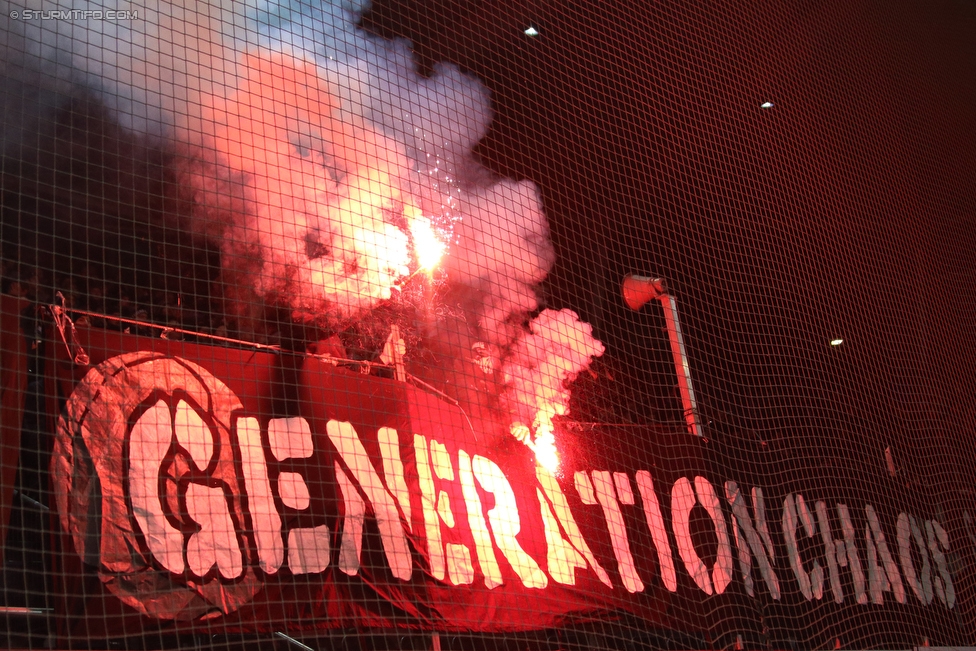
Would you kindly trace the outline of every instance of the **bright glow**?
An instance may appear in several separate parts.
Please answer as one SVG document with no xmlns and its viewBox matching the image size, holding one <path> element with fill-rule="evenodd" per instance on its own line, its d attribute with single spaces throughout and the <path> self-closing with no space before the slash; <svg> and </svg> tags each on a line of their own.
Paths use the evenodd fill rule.
<svg viewBox="0 0 976 651">
<path fill-rule="evenodd" d="M 530 25 L 525 31 L 524 30 L 525 35 L 530 36 L 530 37 L 539 35 L 539 31 L 533 26 Z"/>
<path fill-rule="evenodd" d="M 551 472 L 556 472 L 559 466 L 559 460 L 551 425 L 538 427 L 534 439 L 531 434 L 531 430 L 527 425 L 515 422 L 510 427 L 510 432 L 512 436 L 527 446 L 534 454 L 539 465 Z"/>
<path fill-rule="evenodd" d="M 761 104 L 761 108 L 767 109 L 772 108 L 775 106 L 773 102 L 769 101 L 767 101 Z"/>
<path fill-rule="evenodd" d="M 840 338 L 838 338 L 830 341 L 830 346 L 841 346 L 839 345 L 843 344 L 844 340 Z"/>
<path fill-rule="evenodd" d="M 415 251 L 421 268 L 428 271 L 432 270 L 440 261 L 445 250 L 445 245 L 436 235 L 428 218 L 420 216 L 413 219 L 410 226 Z"/>
<path fill-rule="evenodd" d="M 551 472 L 557 472 L 559 465 L 559 458 L 554 443 L 546 441 L 537 441 L 535 448 L 535 454 L 538 463 L 547 470 Z"/>
<path fill-rule="evenodd" d="M 534 447 L 535 456 L 539 464 L 551 472 L 556 472 L 559 466 L 559 459 L 555 443 L 554 435 L 551 426 L 544 426 L 537 429 Z"/>
</svg>

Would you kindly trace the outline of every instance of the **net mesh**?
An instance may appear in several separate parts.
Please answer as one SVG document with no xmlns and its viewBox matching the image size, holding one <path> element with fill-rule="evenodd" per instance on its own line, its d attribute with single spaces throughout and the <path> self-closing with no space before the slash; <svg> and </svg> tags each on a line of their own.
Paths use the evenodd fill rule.
<svg viewBox="0 0 976 651">
<path fill-rule="evenodd" d="M 333 1 L 180 3 L 0 3 L 0 240 L 1 252 L 0 644 L 10 648 L 557 649 L 899 649 L 976 644 L 976 410 L 975 170 L 976 166 L 976 11 L 965 2 L 710 6 L 681 3 Z"/>
</svg>

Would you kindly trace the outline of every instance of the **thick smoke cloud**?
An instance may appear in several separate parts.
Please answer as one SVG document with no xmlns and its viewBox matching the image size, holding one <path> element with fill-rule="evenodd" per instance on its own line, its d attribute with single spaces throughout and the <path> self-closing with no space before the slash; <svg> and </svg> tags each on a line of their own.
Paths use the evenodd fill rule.
<svg viewBox="0 0 976 651">
<path fill-rule="evenodd" d="M 366 5 L 354 2 L 216 2 L 163 4 L 149 8 L 127 3 L 50 3 L 16 7 L 0 2 L 6 70 L 39 70 L 48 87 L 75 85 L 95 94 L 123 128 L 177 152 L 175 167 L 191 206 L 187 227 L 219 248 L 227 282 L 245 284 L 254 299 L 288 310 L 295 320 L 328 328 L 369 320 L 376 307 L 389 304 L 421 269 L 421 246 L 431 232 L 446 248 L 446 256 L 428 282 L 435 303 L 442 290 L 465 296 L 464 341 L 486 343 L 503 362 L 505 387 L 498 405 L 508 405 L 514 421 L 563 414 L 567 400 L 564 384 L 603 350 L 573 312 L 543 312 L 528 328 L 528 319 L 540 307 L 536 288 L 552 267 L 554 255 L 538 190 L 531 182 L 493 178 L 476 160 L 471 149 L 485 136 L 491 122 L 490 95 L 478 80 L 449 65 L 438 65 L 430 77 L 418 74 L 407 42 L 376 38 L 355 26 Z M 140 12 L 134 20 L 10 20 L 14 8 L 43 10 L 114 9 Z M 4 130 L 6 140 L 22 138 L 23 127 Z"/>
<path fill-rule="evenodd" d="M 395 282 L 409 273 L 408 236 L 400 227 L 407 215 L 420 216 L 407 191 L 405 174 L 411 167 L 400 146 L 364 120 L 341 115 L 326 80 L 312 64 L 261 49 L 239 62 L 237 85 L 224 96 L 207 97 L 199 124 L 200 156 L 212 157 L 208 165 L 194 165 L 187 179 L 195 191 L 201 226 L 212 231 L 214 223 L 227 225 L 221 234 L 227 259 L 246 266 L 250 257 L 254 263 L 249 277 L 257 294 L 291 307 L 296 318 L 309 321 L 330 314 L 343 318 L 357 317 L 391 295 Z M 213 183 L 222 178 L 231 182 Z"/>
<path fill-rule="evenodd" d="M 503 395 L 508 412 L 513 416 L 512 433 L 521 437 L 526 435 L 530 423 L 538 454 L 553 454 L 553 418 L 567 414 L 570 401 L 570 392 L 566 385 L 589 366 L 593 358 L 601 356 L 605 351 L 604 345 L 592 336 L 592 326 L 580 321 L 578 315 L 570 309 L 544 310 L 529 324 L 529 330 L 517 339 L 503 368 L 507 390 Z"/>
</svg>

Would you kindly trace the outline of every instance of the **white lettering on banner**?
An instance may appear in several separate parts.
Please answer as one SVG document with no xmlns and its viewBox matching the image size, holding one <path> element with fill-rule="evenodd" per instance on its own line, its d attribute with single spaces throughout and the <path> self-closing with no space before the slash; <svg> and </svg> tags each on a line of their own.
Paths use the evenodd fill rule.
<svg viewBox="0 0 976 651">
<path fill-rule="evenodd" d="M 273 457 L 280 462 L 289 459 L 303 459 L 311 457 L 314 451 L 310 427 L 307 421 L 301 417 L 271 419 L 268 424 L 268 433 L 270 448 Z"/>
<path fill-rule="evenodd" d="M 769 530 L 768 524 L 765 513 L 763 493 L 761 487 L 753 487 L 751 494 L 752 498 L 753 507 L 756 517 L 756 525 L 757 531 L 765 545 L 769 555 L 770 563 L 774 562 L 776 556 Z"/>
<path fill-rule="evenodd" d="M 317 573 L 326 570 L 331 553 L 331 532 L 326 524 L 310 528 L 294 527 L 288 532 L 288 568 L 295 574 Z M 295 459 L 308 459 L 314 454 L 314 448 L 310 426 L 304 418 L 298 417 L 270 419 L 268 426 L 269 446 L 273 458 L 279 462 Z M 305 479 L 299 472 L 280 472 L 277 479 L 279 496 L 285 506 L 298 510 L 306 510 L 310 505 L 310 493 Z"/>
<path fill-rule="evenodd" d="M 443 443 L 414 433 L 415 463 L 432 576 L 455 586 L 471 584 L 479 571 L 488 590 L 503 585 L 498 550 L 526 588 L 543 589 L 551 581 L 568 586 L 578 585 L 578 570 L 592 569 L 604 586 L 614 587 L 589 547 L 555 475 L 538 465 L 535 490 L 546 542 L 546 570 L 520 545 L 521 521 L 515 490 L 499 466 L 490 459 L 458 449 L 456 458 Z M 247 568 L 247 543 L 233 516 L 233 488 L 222 481 L 202 480 L 192 473 L 207 473 L 220 449 L 211 426 L 189 402 L 159 400 L 144 411 L 131 428 L 127 448 L 127 491 L 135 522 L 156 561 L 173 574 L 218 575 L 225 581 L 238 580 Z M 956 596 L 948 557 L 949 535 L 938 521 L 900 512 L 897 521 L 897 559 L 892 555 L 873 506 L 865 505 L 865 568 L 860 557 L 856 529 L 847 504 L 838 503 L 833 517 L 826 501 L 817 501 L 812 511 L 797 492 L 784 498 L 782 524 L 789 564 L 806 600 L 822 599 L 827 585 L 836 604 L 844 603 L 842 570 L 848 571 L 857 604 L 884 604 L 884 591 L 892 592 L 897 603 L 906 603 L 905 581 L 923 606 L 936 600 L 952 610 Z M 330 566 L 332 534 L 328 525 L 288 528 L 286 546 L 275 496 L 289 509 L 308 511 L 313 501 L 305 471 L 282 470 L 271 476 L 267 462 L 311 458 L 316 450 L 309 422 L 300 417 L 269 419 L 265 442 L 257 418 L 241 417 L 231 424 L 240 455 L 246 509 L 242 515 L 253 533 L 258 565 L 267 575 L 278 572 L 287 557 L 288 569 L 295 575 L 321 573 Z M 671 520 L 680 558 L 693 582 L 708 595 L 724 593 L 732 579 L 732 547 L 722 503 L 727 503 L 745 593 L 755 597 L 755 568 L 773 600 L 782 596 L 761 488 L 753 486 L 751 513 L 745 492 L 733 481 L 724 482 L 725 500 L 720 499 L 709 479 L 680 477 L 671 488 Z M 386 558 L 394 577 L 410 580 L 413 561 L 405 533 L 411 526 L 411 490 L 404 472 L 398 431 L 390 426 L 376 429 L 383 474 L 378 473 L 352 423 L 330 420 L 325 431 L 341 458 L 333 467 L 344 507 L 338 569 L 351 576 L 360 573 L 365 517 L 374 512 Z M 622 505 L 634 506 L 639 492 L 644 519 L 654 545 L 664 587 L 675 593 L 678 583 L 673 550 L 650 471 L 636 471 L 636 492 L 627 473 L 607 470 L 575 471 L 574 482 L 582 503 L 600 507 L 624 589 L 634 594 L 647 588 L 638 572 Z M 174 441 L 191 463 L 190 481 L 184 483 L 185 520 L 198 528 L 187 534 L 171 524 L 159 483 Z M 716 560 L 709 569 L 691 538 L 691 514 L 698 503 L 710 515 L 716 539 Z M 445 542 L 445 532 L 466 522 L 474 545 Z M 815 558 L 802 559 L 798 536 L 817 539 Z M 491 496 L 494 506 L 485 513 L 481 491 Z M 444 482 L 458 482 L 461 499 Z M 455 511 L 462 500 L 466 518 Z"/>
<path fill-rule="evenodd" d="M 803 561 L 800 557 L 796 538 L 798 519 L 803 525 L 807 537 L 813 537 L 815 533 L 812 518 L 801 495 L 789 494 L 784 501 L 782 524 L 784 534 L 786 541 L 787 551 L 791 566 L 797 579 L 802 593 L 807 600 L 822 599 L 823 577 L 823 571 L 818 562 L 814 561 L 812 571 L 808 574 L 803 566 Z"/>
<path fill-rule="evenodd" d="M 186 502 L 189 518 L 200 526 L 200 531 L 191 534 L 186 546 L 186 559 L 190 570 L 197 576 L 205 576 L 215 564 L 221 576 L 227 579 L 238 579 L 244 571 L 242 553 L 238 544 L 236 530 L 226 502 L 227 494 L 225 485 L 213 486 L 191 482 L 187 484 Z M 188 454 L 197 470 L 202 471 L 209 466 L 214 454 L 213 436 L 209 428 L 197 412 L 181 399 L 175 409 L 174 430 L 178 443 Z"/>
<path fill-rule="evenodd" d="M 310 428 L 306 420 L 299 417 L 271 419 L 268 424 L 269 443 L 272 456 L 278 463 L 293 459 L 303 459 L 311 457 L 313 453 L 313 446 Z M 280 472 L 277 480 L 279 496 L 285 506 L 299 510 L 306 510 L 310 503 L 310 493 L 304 477 L 294 472 Z"/>
<path fill-rule="evenodd" d="M 838 566 L 838 554 L 841 554 L 846 566 L 846 552 L 842 541 L 834 541 L 830 527 L 826 504 L 818 500 L 815 505 L 821 536 L 824 547 L 828 573 L 828 577 L 835 603 L 843 603 L 843 595 Z"/>
<path fill-rule="evenodd" d="M 717 496 L 711 484 L 704 477 L 696 477 L 694 489 L 687 478 L 681 476 L 672 487 L 672 524 L 678 545 L 679 555 L 696 584 L 707 594 L 722 594 L 731 581 L 732 563 L 731 549 L 726 525 Z M 700 502 L 712 519 L 718 544 L 716 559 L 710 577 L 707 569 L 694 547 L 690 532 L 690 516 L 696 501 Z"/>
<path fill-rule="evenodd" d="M 431 439 L 430 444 L 430 450 L 432 465 L 436 476 L 440 479 L 450 481 L 454 481 L 454 471 L 450 456 L 445 446 L 436 440 Z"/>
<path fill-rule="evenodd" d="M 327 524 L 310 528 L 296 527 L 288 531 L 288 568 L 294 574 L 313 574 L 326 571 L 331 553 L 331 533 Z M 273 459 L 280 462 L 292 459 L 307 459 L 313 455 L 312 431 L 305 419 L 296 416 L 288 418 L 272 418 L 268 423 L 268 444 Z M 284 471 L 278 474 L 278 495 L 285 506 L 300 511 L 307 510 L 312 501 L 305 478 L 300 473 Z M 268 517 L 260 528 L 268 530 L 261 535 L 265 545 L 271 542 L 271 555 L 262 566 L 269 574 L 281 567 L 281 518 L 276 515 L 277 520 Z M 266 487 L 262 482 L 256 481 L 255 486 L 265 507 L 273 506 L 269 482 Z M 260 442 L 260 431 L 256 427 L 247 433 L 248 440 Z M 255 537 L 260 529 L 255 517 Z M 262 545 L 258 544 L 260 558 Z M 251 462 L 258 461 L 255 455 Z"/>
<path fill-rule="evenodd" d="M 698 586 L 708 595 L 712 595 L 714 591 L 707 569 L 694 548 L 690 533 L 690 514 L 696 503 L 693 487 L 687 478 L 680 477 L 672 487 L 671 496 L 672 525 L 677 543 L 679 556 L 682 560 L 687 571 Z"/>
<path fill-rule="evenodd" d="M 587 505 L 596 505 L 598 502 L 594 492 L 592 484 L 586 471 L 578 471 L 574 473 L 574 483 L 578 494 L 582 502 Z"/>
<path fill-rule="evenodd" d="M 176 404 L 175 417 L 171 418 L 169 405 L 160 399 L 142 415 L 131 429 L 129 451 L 129 491 L 135 518 L 146 539 L 151 552 L 164 567 L 171 572 L 181 575 L 186 567 L 196 576 L 203 577 L 216 565 L 221 576 L 226 579 L 237 579 L 243 574 L 244 564 L 236 530 L 227 502 L 228 491 L 224 484 L 213 486 L 194 480 L 187 483 L 185 504 L 189 518 L 200 529 L 190 534 L 186 542 L 186 566 L 183 559 L 183 534 L 166 520 L 158 490 L 160 467 L 171 445 L 174 435 L 181 449 L 186 452 L 197 472 L 208 468 L 214 454 L 213 434 L 197 412 L 182 399 Z"/>
<path fill-rule="evenodd" d="M 474 571 L 469 550 L 462 544 L 449 542 L 446 546 L 447 574 L 449 582 L 453 585 L 465 585 L 473 582 Z M 435 474 L 440 480 L 454 482 L 455 475 L 450 455 L 444 445 L 435 440 L 430 440 L 431 459 Z M 448 528 L 454 528 L 456 524 L 449 495 L 446 491 L 441 490 L 437 494 L 437 514 Z"/>
<path fill-rule="evenodd" d="M 289 531 L 288 542 L 288 564 L 291 571 L 294 575 L 307 574 L 316 574 L 326 570 L 330 562 L 331 548 L 330 543 L 331 533 L 327 525 L 320 525 L 312 528 L 294 528 Z"/>
<path fill-rule="evenodd" d="M 279 495 L 284 505 L 297 510 L 304 510 L 308 508 L 310 504 L 310 495 L 309 490 L 304 478 L 299 473 L 289 472 L 280 472 L 277 481 L 278 485 Z"/>
<path fill-rule="evenodd" d="M 467 585 L 473 583 L 474 577 L 474 571 L 469 550 L 465 545 L 458 543 L 447 543 L 447 556 L 448 574 L 450 582 L 454 585 Z"/>
<path fill-rule="evenodd" d="M 498 466 L 486 458 L 458 451 L 458 475 L 445 445 L 417 434 L 413 439 L 433 576 L 457 586 L 473 583 L 476 563 L 489 590 L 503 583 L 492 539 L 527 588 L 544 588 L 549 578 L 516 540 L 521 527 L 513 490 Z M 198 472 L 208 467 L 215 453 L 212 432 L 196 411 L 181 399 L 171 420 L 171 408 L 162 400 L 146 410 L 133 427 L 129 447 L 129 482 L 134 514 L 153 554 L 170 572 L 205 576 L 215 566 L 223 579 L 236 580 L 244 571 L 244 558 L 227 502 L 226 488 L 192 481 L 187 484 L 187 515 L 201 528 L 184 539 L 182 532 L 168 524 L 154 486 L 174 436 Z M 844 603 L 840 568 L 850 569 L 857 603 L 883 603 L 883 591 L 892 591 L 900 604 L 905 602 L 905 589 L 872 505 L 866 505 L 867 579 L 861 564 L 849 510 L 845 504 L 836 505 L 842 538 L 833 538 L 826 502 L 818 501 L 813 516 L 800 494 L 784 499 L 783 528 L 790 564 L 806 599 L 820 599 L 828 581 L 836 603 Z M 372 466 L 355 429 L 347 422 L 329 421 L 328 434 L 353 473 L 351 478 L 337 462 L 335 469 L 345 511 L 338 567 L 351 576 L 359 573 L 366 506 L 357 484 L 375 508 L 387 558 L 395 575 L 408 581 L 412 565 L 398 511 L 410 514 L 409 493 L 400 458 L 398 435 L 395 428 L 378 429 L 386 485 Z M 724 514 L 710 481 L 696 476 L 694 484 L 680 477 L 672 489 L 672 519 L 680 557 L 695 583 L 708 594 L 722 594 L 731 580 L 731 549 Z M 948 535 L 936 520 L 923 521 L 923 529 L 911 514 L 901 513 L 897 523 L 899 559 L 910 588 L 925 606 L 936 597 L 950 609 L 955 605 L 955 592 L 946 555 Z M 280 514 L 276 511 L 256 418 L 240 418 L 236 425 L 248 503 L 261 569 L 272 575 L 284 562 Z M 537 492 L 546 539 L 549 576 L 558 583 L 576 586 L 576 569 L 591 567 L 606 586 L 613 584 L 590 550 L 554 476 L 539 467 Z M 727 481 L 725 487 L 745 590 L 754 597 L 753 558 L 773 599 L 782 597 L 760 487 L 752 489 L 753 517 L 736 482 Z M 631 593 L 645 590 L 635 566 L 620 504 L 635 505 L 635 496 L 625 472 L 577 471 L 573 477 L 583 503 L 601 506 L 624 587 Z M 329 566 L 331 533 L 327 525 L 288 531 L 288 568 L 295 574 L 320 573 Z M 677 580 L 671 547 L 649 471 L 635 473 L 645 518 L 654 543 L 665 588 L 676 592 Z M 313 456 L 311 429 L 304 418 L 270 419 L 267 432 L 271 457 L 278 461 Z M 443 544 L 441 526 L 457 526 L 448 492 L 435 488 L 435 477 L 440 481 L 459 481 L 475 550 L 459 543 Z M 714 522 L 718 553 L 711 573 L 698 555 L 690 535 L 690 513 L 699 502 Z M 284 506 L 304 511 L 311 505 L 308 486 L 302 474 L 284 471 L 277 476 L 278 492 Z M 815 559 L 808 574 L 799 553 L 797 535 L 800 524 L 808 538 L 820 534 L 826 568 Z M 486 520 L 475 479 L 496 501 Z M 920 575 L 913 558 L 912 543 L 921 561 Z"/>
<path fill-rule="evenodd" d="M 430 443 L 431 458 L 435 476 L 441 481 L 454 481 L 454 472 L 450 457 L 444 445 L 432 439 Z M 448 528 L 455 528 L 455 520 L 451 507 L 449 494 L 443 490 L 438 490 L 436 502 L 437 513 Z"/>
<path fill-rule="evenodd" d="M 443 581 L 446 573 L 446 562 L 443 546 L 439 518 L 436 507 L 436 493 L 430 463 L 430 457 L 426 438 L 419 434 L 414 435 L 415 458 L 421 497 L 431 574 L 435 579 Z"/>
<path fill-rule="evenodd" d="M 844 548 L 843 555 L 839 550 L 837 558 L 844 560 L 840 562 L 842 567 L 850 567 L 855 589 L 855 597 L 858 604 L 867 604 L 868 600 L 865 588 L 865 578 L 859 557 L 855 538 L 856 534 L 848 508 L 845 504 L 837 504 L 837 511 L 841 523 Z M 838 541 L 838 549 L 840 549 L 840 541 Z"/>
<path fill-rule="evenodd" d="M 386 484 L 393 494 L 403 513 L 405 525 L 409 530 L 412 525 L 410 493 L 406 484 L 403 466 L 400 455 L 398 430 L 388 427 L 381 427 L 377 432 Z"/>
<path fill-rule="evenodd" d="M 933 592 L 931 578 L 931 566 L 929 560 L 925 541 L 914 517 L 905 513 L 899 513 L 897 525 L 897 535 L 901 565 L 906 581 L 916 596 L 924 605 L 928 605 L 933 600 Z M 919 554 L 922 559 L 922 575 L 920 581 L 916 572 L 911 552 L 912 539 L 914 540 Z"/>
<path fill-rule="evenodd" d="M 221 576 L 226 579 L 238 579 L 244 571 L 242 555 L 237 538 L 236 530 L 227 507 L 225 490 L 223 486 L 212 487 L 192 482 L 187 484 L 186 504 L 189 517 L 200 526 L 201 530 L 192 534 L 187 542 L 186 557 L 190 571 L 201 577 L 206 575 L 215 564 Z"/>
<path fill-rule="evenodd" d="M 412 573 L 412 560 L 394 498 L 386 488 L 370 462 L 357 432 L 351 423 L 330 420 L 326 427 L 328 436 L 366 495 L 373 507 L 385 554 L 394 576 L 403 580 L 409 580 Z"/>
<path fill-rule="evenodd" d="M 625 505 L 635 505 L 635 500 L 634 495 L 628 475 L 622 472 L 614 472 L 613 477 L 619 503 Z"/>
<path fill-rule="evenodd" d="M 906 596 L 905 591 L 898 568 L 888 548 L 877 514 L 872 505 L 868 504 L 865 509 L 868 522 L 865 527 L 865 536 L 868 553 L 868 583 L 872 604 L 883 604 L 883 592 L 892 590 L 898 603 L 902 604 L 906 603 Z M 879 555 L 881 559 L 882 565 L 878 565 Z"/>
<path fill-rule="evenodd" d="M 558 583 L 566 585 L 576 585 L 575 568 L 587 568 L 586 562 L 582 555 L 569 544 L 561 535 L 558 522 L 541 489 L 537 489 L 537 497 L 540 504 L 547 545 L 547 567 L 550 577 Z"/>
<path fill-rule="evenodd" d="M 704 507 L 711 517 L 717 539 L 717 555 L 715 564 L 712 571 L 712 581 L 716 594 L 723 594 L 732 579 L 732 569 L 733 565 L 731 547 L 728 535 L 727 525 L 721 508 L 719 499 L 711 483 L 703 477 L 695 476 L 695 490 L 699 501 Z"/>
<path fill-rule="evenodd" d="M 267 574 L 276 574 L 284 559 L 284 548 L 281 535 L 281 519 L 275 506 L 270 484 L 258 419 L 251 417 L 237 419 L 236 429 L 241 457 L 244 480 L 260 568 Z"/>
<path fill-rule="evenodd" d="M 338 483 L 343 501 L 344 513 L 342 534 L 340 546 L 339 568 L 346 574 L 352 576 L 356 575 L 360 568 L 362 545 L 362 540 L 365 518 L 365 503 L 353 483 L 337 461 L 335 465 L 336 478 Z"/>
<path fill-rule="evenodd" d="M 672 551 L 665 527 L 658 499 L 653 487 L 653 481 L 649 472 L 645 470 L 638 470 L 635 477 L 642 500 L 646 523 L 651 534 L 657 555 L 662 581 L 667 589 L 674 593 L 677 589 L 677 580 Z"/>
<path fill-rule="evenodd" d="M 474 456 L 472 466 L 475 477 L 485 491 L 495 496 L 495 506 L 488 511 L 488 519 L 495 543 L 502 552 L 525 587 L 542 589 L 548 585 L 548 580 L 534 559 L 523 550 L 516 538 L 521 529 L 520 518 L 514 493 L 508 480 L 497 465 L 492 461 L 479 455 Z"/>
<path fill-rule="evenodd" d="M 174 428 L 177 440 L 180 445 L 189 455 L 197 470 L 204 471 L 209 465 L 214 453 L 213 438 L 209 428 L 196 411 L 183 400 L 179 400 L 176 408 L 174 422 Z M 168 440 L 168 431 L 164 436 Z"/>
<path fill-rule="evenodd" d="M 612 584 L 608 575 L 596 559 L 582 535 L 581 531 L 570 509 L 569 504 L 554 475 L 539 463 L 536 467 L 536 477 L 544 493 L 554 509 L 553 514 L 566 533 L 570 545 L 585 558 L 602 583 L 612 588 Z M 547 504 L 544 509 L 548 510 L 549 506 Z"/>
<path fill-rule="evenodd" d="M 475 545 L 476 558 L 487 588 L 492 589 L 503 583 L 499 566 L 494 551 L 488 526 L 484 516 L 481 502 L 475 483 L 470 456 L 463 450 L 459 450 L 459 471 L 461 487 L 468 519 L 468 523 Z"/>
<path fill-rule="evenodd" d="M 601 505 L 617 562 L 619 571 L 624 587 L 632 593 L 644 591 L 644 585 L 637 573 L 630 548 L 626 528 L 617 498 L 614 494 L 614 486 L 610 472 L 594 470 L 591 474 L 597 498 Z"/>
<path fill-rule="evenodd" d="M 953 608 L 955 601 L 955 593 L 945 554 L 950 546 L 947 532 L 936 520 L 930 520 L 926 522 L 929 550 L 933 556 L 939 576 L 935 578 L 936 593 L 940 599 L 949 609 Z"/>
<path fill-rule="evenodd" d="M 331 532 L 326 524 L 311 528 L 295 527 L 288 532 L 288 568 L 295 574 L 313 574 L 324 571 L 328 566 L 331 553 Z M 313 455 L 312 431 L 305 419 L 300 417 L 274 418 L 268 422 L 268 440 L 273 458 L 279 462 L 291 459 L 307 459 Z M 285 506 L 300 511 L 307 509 L 311 503 L 311 498 L 305 478 L 297 472 L 280 472 L 278 476 L 278 495 Z"/>
<path fill-rule="evenodd" d="M 615 587 L 588 545 L 560 483 L 552 473 L 536 465 L 535 480 L 519 475 L 518 494 L 497 463 L 429 438 L 412 432 L 416 473 L 406 477 L 397 429 L 383 426 L 375 430 L 378 457 L 371 458 L 352 423 L 328 420 L 325 433 L 338 452 L 334 478 L 342 500 L 341 543 L 334 551 L 331 524 L 296 528 L 293 510 L 302 511 L 301 520 L 338 514 L 309 513 L 319 502 L 313 481 L 330 470 L 309 462 L 294 468 L 274 464 L 315 457 L 315 439 L 308 421 L 300 417 L 269 419 L 265 433 L 258 418 L 240 416 L 243 406 L 229 390 L 199 368 L 193 371 L 203 389 L 193 393 L 180 368 L 190 369 L 186 360 L 170 360 L 163 389 L 148 382 L 160 371 L 135 365 L 116 382 L 108 407 L 131 409 L 125 416 L 95 422 L 84 414 L 99 405 L 91 395 L 102 385 L 88 379 L 73 393 L 58 430 L 58 437 L 84 437 L 84 443 L 111 441 L 112 466 L 101 467 L 106 451 L 93 461 L 105 491 L 102 506 L 117 509 L 119 516 L 109 526 L 103 518 L 98 546 L 102 580 L 116 567 L 162 568 L 175 575 L 172 584 L 185 592 L 197 591 L 228 614 L 259 591 L 265 577 L 285 566 L 293 576 L 327 571 L 335 550 L 340 571 L 351 576 L 360 574 L 366 514 L 376 519 L 390 573 L 405 582 L 415 576 L 407 532 L 427 538 L 432 576 L 455 587 L 474 583 L 479 571 L 489 591 L 503 584 L 499 552 L 525 588 L 545 589 L 550 583 L 579 587 L 589 567 L 609 590 Z M 811 510 L 796 492 L 785 497 L 781 522 L 789 564 L 806 600 L 822 599 L 828 585 L 834 603 L 845 604 L 845 570 L 857 604 L 883 604 L 886 590 L 899 605 L 907 602 L 906 584 L 924 608 L 937 602 L 952 610 L 956 601 L 947 530 L 937 521 L 899 512 L 896 529 L 897 556 L 891 552 L 874 506 L 865 505 L 864 548 L 859 549 L 856 526 L 847 504 L 817 501 Z M 671 527 L 682 563 L 698 588 L 710 595 L 723 594 L 731 582 L 734 564 L 726 514 L 730 516 L 744 590 L 752 598 L 763 583 L 774 601 L 783 595 L 760 487 L 752 487 L 752 510 L 745 492 L 735 481 L 725 481 L 723 500 L 708 479 L 680 477 L 671 488 Z M 647 589 L 651 578 L 639 576 L 633 544 L 633 515 L 621 506 L 635 506 L 639 494 L 643 516 L 655 548 L 663 586 L 676 593 L 679 579 L 666 520 L 649 471 L 577 470 L 572 480 L 583 504 L 600 507 L 604 521 L 587 521 L 602 542 L 601 525 L 606 527 L 624 589 L 633 594 Z M 65 474 L 79 469 L 69 448 L 64 448 L 54 481 L 72 501 L 62 506 L 77 549 L 87 548 L 92 524 L 89 484 L 64 480 Z M 713 523 L 717 549 L 714 567 L 706 565 L 691 535 L 691 517 L 699 503 Z M 156 609 L 153 592 L 131 599 L 121 590 L 117 596 L 152 616 L 163 618 L 174 614 Z M 523 532 L 519 506 L 534 509 L 538 498 L 540 531 Z M 223 593 L 245 586 L 228 606 L 220 606 Z M 419 498 L 425 527 L 421 528 L 410 500 Z M 118 560 L 126 544 L 138 561 Z M 217 406 L 199 407 L 214 393 Z M 537 542 L 526 553 L 519 539 Z M 801 546 L 800 536 L 816 542 Z"/>
<path fill-rule="evenodd" d="M 129 467 L 128 475 L 129 491 L 134 517 L 144 536 L 150 551 L 159 563 L 173 574 L 182 574 L 184 570 L 182 533 L 167 521 L 158 492 L 160 466 L 170 447 L 173 433 L 169 407 L 164 401 L 160 400 L 145 411 L 133 426 L 130 434 L 128 455 Z"/>
<path fill-rule="evenodd" d="M 445 547 L 442 541 L 441 521 L 449 528 L 454 528 L 456 524 L 449 497 L 445 490 L 438 491 L 434 485 L 433 474 L 443 481 L 453 481 L 455 476 L 450 456 L 445 447 L 435 440 L 431 440 L 429 449 L 425 438 L 417 433 L 414 440 L 416 464 L 421 491 L 421 495 L 431 572 L 435 579 L 443 581 L 446 575 L 452 585 L 465 585 L 473 582 L 474 570 L 469 549 L 459 543 L 448 543 Z M 471 502 L 476 503 L 480 514 L 480 503 L 471 475 L 470 460 L 467 454 L 461 451 L 462 492 L 469 515 L 469 521 L 479 557 L 479 564 L 487 584 L 493 587 L 502 583 L 486 526 L 477 516 L 472 523 Z M 469 487 L 465 487 L 466 481 L 471 483 Z"/>
<path fill-rule="evenodd" d="M 762 501 L 762 493 L 753 492 L 753 503 L 756 520 L 755 527 L 749 516 L 746 504 L 737 484 L 731 480 L 725 483 L 726 498 L 732 508 L 734 536 L 739 553 L 740 568 L 748 596 L 754 596 L 754 587 L 751 568 L 752 559 L 755 555 L 762 576 L 773 599 L 778 601 L 781 597 L 779 581 L 772 567 L 771 554 L 767 557 L 767 550 L 757 531 L 767 529 Z"/>
</svg>

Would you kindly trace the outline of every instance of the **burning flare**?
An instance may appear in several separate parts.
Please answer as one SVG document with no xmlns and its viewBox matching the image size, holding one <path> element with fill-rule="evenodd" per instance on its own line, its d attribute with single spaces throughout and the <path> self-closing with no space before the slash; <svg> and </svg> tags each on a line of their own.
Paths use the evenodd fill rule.
<svg viewBox="0 0 976 651">
<path fill-rule="evenodd" d="M 421 214 L 418 214 L 410 220 L 410 228 L 415 252 L 419 266 L 422 270 L 430 272 L 438 265 L 446 250 L 446 246 L 437 236 L 429 219 Z"/>
<path fill-rule="evenodd" d="M 516 343 L 503 368 L 504 377 L 507 387 L 506 396 L 509 410 L 515 418 L 510 428 L 512 435 L 527 444 L 534 452 L 539 463 L 551 471 L 557 468 L 559 461 L 555 444 L 553 418 L 568 412 L 570 392 L 566 385 L 588 366 L 592 359 L 603 354 L 604 346 L 592 336 L 592 326 L 581 321 L 575 312 L 566 309 L 559 311 L 545 310 L 529 324 L 529 328 Z M 525 422 L 533 422 L 532 431 L 526 426 Z"/>
</svg>

